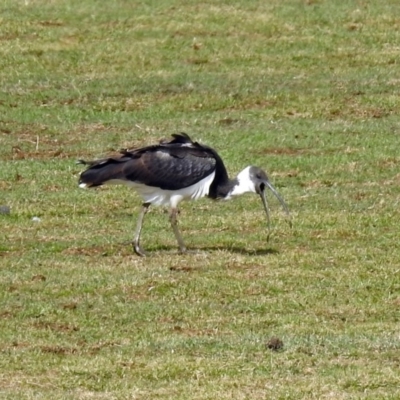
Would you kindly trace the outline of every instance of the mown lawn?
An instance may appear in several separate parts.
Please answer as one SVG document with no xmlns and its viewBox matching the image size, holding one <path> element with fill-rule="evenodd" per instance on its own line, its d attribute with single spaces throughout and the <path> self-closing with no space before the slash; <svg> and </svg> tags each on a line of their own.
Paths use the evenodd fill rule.
<svg viewBox="0 0 400 400">
<path fill-rule="evenodd" d="M 400 253 L 398 249 L 400 183 L 399 2 L 395 0 L 367 1 L 334 0 L 188 1 L 4 0 L 1 6 L 0 43 L 0 206 L 10 207 L 0 215 L 0 399 L 400 399 Z M 138 258 L 130 246 L 141 199 L 128 188 L 112 186 L 90 191 L 76 187 L 81 167 L 74 161 L 107 156 L 120 149 L 155 143 L 181 130 L 218 150 L 232 176 L 249 164 L 265 168 L 293 214 L 292 230 L 276 200 L 270 199 L 274 232 L 268 243 L 266 219 L 258 196 L 247 195 L 230 202 L 213 202 L 207 199 L 181 205 L 180 227 L 187 246 L 197 252 L 179 256 L 165 210 L 153 208 L 146 218 L 142 242 L 150 257 Z"/>
</svg>

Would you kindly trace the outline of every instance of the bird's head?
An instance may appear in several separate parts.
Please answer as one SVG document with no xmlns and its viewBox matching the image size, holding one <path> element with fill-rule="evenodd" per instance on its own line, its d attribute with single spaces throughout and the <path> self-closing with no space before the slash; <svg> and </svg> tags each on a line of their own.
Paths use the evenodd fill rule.
<svg viewBox="0 0 400 400">
<path fill-rule="evenodd" d="M 271 183 L 267 175 L 263 170 L 258 167 L 253 166 L 249 166 L 242 171 L 237 177 L 238 183 L 236 193 L 232 193 L 233 195 L 248 192 L 253 192 L 260 195 L 267 216 L 268 228 L 270 233 L 270 220 L 269 209 L 265 191 L 267 187 L 271 191 L 281 204 L 286 214 L 290 217 L 289 209 L 283 199 Z"/>
</svg>

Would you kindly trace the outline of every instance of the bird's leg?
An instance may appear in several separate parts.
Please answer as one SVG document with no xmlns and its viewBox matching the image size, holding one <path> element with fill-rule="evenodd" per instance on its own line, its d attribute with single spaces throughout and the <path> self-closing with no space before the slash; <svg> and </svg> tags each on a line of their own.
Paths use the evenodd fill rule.
<svg viewBox="0 0 400 400">
<path fill-rule="evenodd" d="M 141 212 L 138 219 L 133 242 L 133 247 L 136 254 L 144 257 L 145 255 L 144 251 L 141 248 L 139 243 L 140 241 L 140 236 L 142 228 L 144 217 L 148 211 L 150 204 L 151 203 L 143 203 Z"/>
<path fill-rule="evenodd" d="M 178 228 L 177 220 L 177 216 L 178 212 L 177 208 L 171 208 L 170 215 L 170 220 L 172 228 L 178 243 L 180 253 L 185 253 L 186 251 L 186 246 L 185 246 L 182 238 Z"/>
</svg>

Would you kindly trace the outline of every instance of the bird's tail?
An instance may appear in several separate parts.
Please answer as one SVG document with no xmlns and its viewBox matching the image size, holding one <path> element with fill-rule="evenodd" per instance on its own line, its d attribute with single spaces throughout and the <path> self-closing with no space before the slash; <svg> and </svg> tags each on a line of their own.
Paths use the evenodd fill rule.
<svg viewBox="0 0 400 400">
<path fill-rule="evenodd" d="M 115 159 L 112 158 L 95 161 L 88 161 L 80 160 L 76 163 L 90 166 L 81 174 L 79 180 L 79 187 L 84 188 L 101 186 L 102 185 L 110 182 L 111 181 L 123 181 L 124 179 L 123 168 L 124 164 L 127 160 L 124 157 Z"/>
</svg>

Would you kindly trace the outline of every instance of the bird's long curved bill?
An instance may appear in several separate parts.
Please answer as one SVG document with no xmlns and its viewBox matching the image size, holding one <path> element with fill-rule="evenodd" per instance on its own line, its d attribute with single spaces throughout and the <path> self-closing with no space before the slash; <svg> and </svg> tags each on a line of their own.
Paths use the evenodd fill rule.
<svg viewBox="0 0 400 400">
<path fill-rule="evenodd" d="M 288 208 L 285 202 L 270 182 L 266 181 L 264 183 L 266 187 L 268 187 L 278 200 L 281 204 L 285 212 L 289 218 L 290 218 L 290 213 Z M 260 191 L 260 196 L 262 200 L 267 217 L 268 227 L 268 236 L 267 240 L 269 240 L 271 229 L 270 216 L 268 204 L 265 193 L 265 189 Z M 291 227 L 292 225 L 291 220 L 289 219 L 289 223 Z"/>
</svg>

